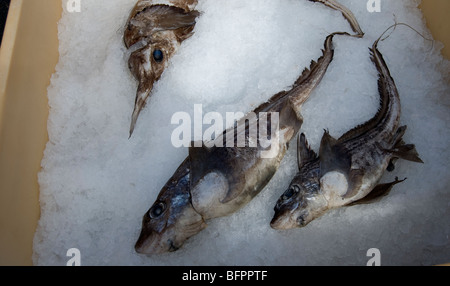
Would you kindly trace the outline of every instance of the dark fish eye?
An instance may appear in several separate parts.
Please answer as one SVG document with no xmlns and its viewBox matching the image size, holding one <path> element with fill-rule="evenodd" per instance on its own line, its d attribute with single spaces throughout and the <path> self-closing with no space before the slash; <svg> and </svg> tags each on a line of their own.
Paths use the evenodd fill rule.
<svg viewBox="0 0 450 286">
<path fill-rule="evenodd" d="M 156 62 L 162 62 L 164 58 L 164 55 L 162 51 L 158 49 L 153 51 L 153 57 Z"/>
<path fill-rule="evenodd" d="M 296 188 L 294 187 L 290 187 L 283 195 L 283 199 L 285 200 L 291 198 L 294 194 L 295 192 L 296 194 Z"/>
<path fill-rule="evenodd" d="M 165 204 L 161 202 L 160 202 L 156 204 L 150 209 L 150 210 L 149 214 L 150 218 L 156 218 L 158 217 L 164 212 L 165 208 Z"/>
</svg>

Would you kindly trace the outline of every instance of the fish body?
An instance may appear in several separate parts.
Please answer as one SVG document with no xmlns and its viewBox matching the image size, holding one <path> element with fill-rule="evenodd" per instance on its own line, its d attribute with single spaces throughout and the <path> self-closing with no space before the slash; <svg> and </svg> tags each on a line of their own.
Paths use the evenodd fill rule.
<svg viewBox="0 0 450 286">
<path fill-rule="evenodd" d="M 168 64 L 169 60 L 178 49 L 183 41 L 192 36 L 195 24 L 200 12 L 193 10 L 198 0 L 178 0 L 162 1 L 164 4 L 156 4 L 155 1 L 145 0 L 139 0 L 130 14 L 124 33 L 124 43 L 127 49 L 131 52 L 128 63 L 130 71 L 139 83 L 136 95 L 135 104 L 132 116 L 130 130 L 130 137 L 133 132 L 140 112 L 145 105 L 147 100 L 151 93 L 154 83 L 159 80 L 163 72 Z"/>
<path fill-rule="evenodd" d="M 143 218 L 141 234 L 135 246 L 136 252 L 148 254 L 160 253 L 179 249 L 185 240 L 206 227 L 205 221 L 217 217 L 228 215 L 241 208 L 260 192 L 270 180 L 278 168 L 291 140 L 297 133 L 303 123 L 300 111 L 302 105 L 308 98 L 314 87 L 318 85 L 333 58 L 334 51 L 332 41 L 334 33 L 326 38 L 322 57 L 316 62 L 312 62 L 310 68 L 305 70 L 289 91 L 280 92 L 254 110 L 259 127 L 267 123 L 261 123 L 263 114 L 278 114 L 278 128 L 267 128 L 273 143 L 270 149 L 259 144 L 255 147 L 250 147 L 250 123 L 245 117 L 241 120 L 233 127 L 224 132 L 214 141 L 225 143 L 229 140 L 236 140 L 240 132 L 245 132 L 245 147 L 225 147 L 212 146 L 207 148 L 205 143 L 200 142 L 200 147 L 190 147 L 189 155 L 160 192 L 156 201 Z M 243 129 L 239 130 L 239 122 L 246 125 Z M 229 134 L 237 134 L 230 139 Z"/>
<path fill-rule="evenodd" d="M 331 137 L 328 131 L 325 131 L 320 145 L 319 156 L 309 147 L 304 134 L 299 137 L 298 144 L 298 159 L 299 171 L 292 181 L 288 189 L 279 199 L 274 209 L 275 213 L 270 225 L 276 229 L 286 229 L 304 226 L 327 211 L 339 207 L 360 202 L 367 202 L 368 197 L 373 199 L 382 195 L 389 191 L 392 186 L 400 182 L 399 180 L 388 184 L 377 185 L 382 176 L 392 161 L 401 158 L 416 162 L 422 162 L 415 149 L 414 145 L 408 145 L 403 142 L 402 137 L 406 130 L 406 126 L 400 126 L 401 107 L 399 95 L 394 81 L 390 74 L 388 67 L 377 47 L 378 39 L 370 49 L 372 61 L 376 67 L 379 75 L 378 86 L 380 97 L 380 108 L 374 117 L 367 122 L 350 130 L 338 139 Z M 378 194 L 374 198 L 373 194 Z"/>
</svg>

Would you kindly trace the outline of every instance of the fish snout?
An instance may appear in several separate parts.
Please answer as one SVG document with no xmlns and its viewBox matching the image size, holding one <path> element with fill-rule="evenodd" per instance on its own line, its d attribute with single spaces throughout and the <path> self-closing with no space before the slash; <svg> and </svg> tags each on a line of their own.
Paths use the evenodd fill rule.
<svg viewBox="0 0 450 286">
<path fill-rule="evenodd" d="M 133 132 L 139 115 L 141 111 L 145 106 L 148 99 L 152 94 L 152 90 L 154 85 L 161 77 L 166 66 L 167 60 L 170 57 L 170 53 L 154 47 L 151 44 L 133 52 L 130 56 L 128 64 L 131 72 L 138 82 L 138 86 L 136 94 L 134 110 L 133 111 L 130 129 L 130 137 Z"/>
<path fill-rule="evenodd" d="M 158 254 L 164 253 L 170 251 L 175 247 L 172 242 L 171 244 L 169 239 L 167 243 L 163 243 L 165 233 L 158 233 L 154 228 L 144 225 L 143 225 L 138 239 L 135 244 L 135 250 L 137 253 L 149 255 Z"/>
<path fill-rule="evenodd" d="M 154 244 L 152 239 L 151 241 L 150 238 L 152 235 L 152 231 L 150 231 L 144 228 L 142 228 L 141 232 L 137 241 L 135 244 L 135 250 L 137 253 L 144 254 L 153 254 L 151 250 L 153 249 L 152 244 Z"/>
<path fill-rule="evenodd" d="M 310 222 L 309 213 L 306 209 L 301 210 L 295 209 L 296 210 L 284 209 L 282 210 L 277 210 L 270 224 L 273 229 L 282 230 L 297 228 L 306 226 Z"/>
<path fill-rule="evenodd" d="M 135 245 L 135 251 L 140 254 L 151 255 L 164 253 L 174 251 L 180 248 L 176 246 L 170 239 L 163 243 L 160 236 L 156 232 L 148 231 L 143 229 Z"/>
<path fill-rule="evenodd" d="M 143 247 L 143 244 L 140 244 L 136 243 L 135 246 L 135 251 L 140 254 L 151 254 L 146 252 L 147 248 Z"/>
<path fill-rule="evenodd" d="M 137 120 L 141 111 L 145 107 L 147 98 L 149 97 L 153 87 L 154 79 L 149 79 L 149 81 L 144 85 L 140 84 L 136 94 L 135 104 L 134 109 L 132 115 L 130 127 L 130 132 L 129 134 L 131 138 L 131 136 L 135 128 Z"/>
<path fill-rule="evenodd" d="M 179 247 L 174 245 L 172 241 L 168 239 L 167 243 L 167 247 L 149 246 L 144 244 L 140 244 L 136 243 L 135 247 L 135 251 L 140 254 L 151 255 L 160 254 L 168 252 L 173 252 L 179 249 Z"/>
<path fill-rule="evenodd" d="M 270 223 L 270 225 L 273 229 L 280 230 L 285 230 L 294 228 L 299 226 L 298 225 L 294 223 L 296 222 L 291 220 L 291 216 L 290 215 L 282 214 L 276 214 L 273 218 Z"/>
</svg>

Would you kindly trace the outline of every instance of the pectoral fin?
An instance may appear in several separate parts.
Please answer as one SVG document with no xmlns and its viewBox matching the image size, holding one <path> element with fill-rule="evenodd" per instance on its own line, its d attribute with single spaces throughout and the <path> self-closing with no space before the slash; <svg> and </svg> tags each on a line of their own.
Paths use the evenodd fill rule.
<svg viewBox="0 0 450 286">
<path fill-rule="evenodd" d="M 360 187 L 362 183 L 362 179 L 364 175 L 364 171 L 360 169 L 351 169 L 351 156 L 339 145 L 337 140 L 331 136 L 326 129 L 321 141 L 319 157 L 320 159 L 320 170 L 321 174 L 326 174 L 330 172 L 337 171 L 343 173 L 347 177 L 348 185 L 348 189 L 343 198 L 349 198 L 355 195 Z"/>
<path fill-rule="evenodd" d="M 232 180 L 232 181 L 229 186 L 229 187 L 225 196 L 223 196 L 220 202 L 223 204 L 229 203 L 231 201 L 237 198 L 242 192 L 244 188 L 245 183 L 243 182 L 235 182 L 235 180 Z"/>
<path fill-rule="evenodd" d="M 193 147 L 196 146 L 195 142 L 191 142 L 191 147 L 189 147 L 189 158 L 191 163 L 190 166 L 190 178 L 191 186 L 195 186 L 198 181 L 207 173 L 211 171 L 208 163 L 210 155 L 211 149 L 207 147 L 202 143 L 201 147 Z"/>
<path fill-rule="evenodd" d="M 351 162 L 351 158 L 342 150 L 336 144 L 337 140 L 331 136 L 326 129 L 322 138 L 319 152 L 320 164 L 321 173 L 324 174 L 328 172 L 340 170 L 339 171 L 346 173 L 350 172 Z"/>
<path fill-rule="evenodd" d="M 350 198 L 356 195 L 362 184 L 362 180 L 364 175 L 364 171 L 360 169 L 351 169 L 349 173 L 349 186 L 347 191 L 343 197 L 344 198 Z"/>
<path fill-rule="evenodd" d="M 231 172 L 229 171 L 238 166 L 235 166 L 234 162 L 229 160 L 230 155 L 229 152 L 234 148 L 209 148 L 202 143 L 201 147 L 194 147 L 196 142 L 192 142 L 189 151 L 189 158 L 191 163 L 190 168 L 190 178 L 191 188 L 202 190 L 191 191 L 192 193 L 196 193 L 196 196 L 200 196 L 204 192 L 209 192 L 208 197 L 214 196 L 220 203 L 225 204 L 231 201 L 240 195 L 243 190 L 242 184 L 245 185 L 245 175 L 241 172 L 236 175 L 239 177 L 235 177 L 235 172 Z M 214 184 L 206 183 L 211 181 L 205 181 L 205 177 L 212 178 L 207 174 L 220 174 L 221 181 L 225 181 L 227 183 L 222 182 L 220 190 L 215 187 Z M 199 141 L 196 145 L 200 145 Z"/>
<path fill-rule="evenodd" d="M 383 197 L 389 194 L 393 186 L 397 184 L 405 181 L 407 179 L 400 180 L 396 177 L 394 182 L 393 182 L 382 184 L 377 185 L 370 193 L 363 198 L 357 201 L 351 203 L 350 205 L 367 204 L 372 203 L 377 201 Z"/>
<path fill-rule="evenodd" d="M 214 217 L 215 212 L 215 208 L 220 204 L 222 199 L 227 193 L 229 188 L 227 179 L 223 174 L 219 172 L 214 171 L 207 174 L 200 178 L 195 186 L 191 190 L 191 202 L 196 211 L 206 218 L 210 217 Z"/>
</svg>

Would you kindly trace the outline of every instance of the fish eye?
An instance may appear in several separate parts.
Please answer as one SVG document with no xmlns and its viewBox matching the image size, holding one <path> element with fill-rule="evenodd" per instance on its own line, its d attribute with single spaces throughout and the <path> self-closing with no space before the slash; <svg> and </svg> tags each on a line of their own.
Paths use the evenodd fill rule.
<svg viewBox="0 0 450 286">
<path fill-rule="evenodd" d="M 149 214 L 150 218 L 156 218 L 158 217 L 164 212 L 165 208 L 165 204 L 161 202 L 160 202 L 156 204 L 150 209 Z"/>
<path fill-rule="evenodd" d="M 297 188 L 294 186 L 292 187 L 290 187 L 283 195 L 283 199 L 286 200 L 290 198 L 296 193 L 298 192 Z"/>
<path fill-rule="evenodd" d="M 157 63 L 158 61 L 158 63 L 163 61 L 164 57 L 164 55 L 162 51 L 158 49 L 153 51 L 153 58 Z"/>
</svg>

